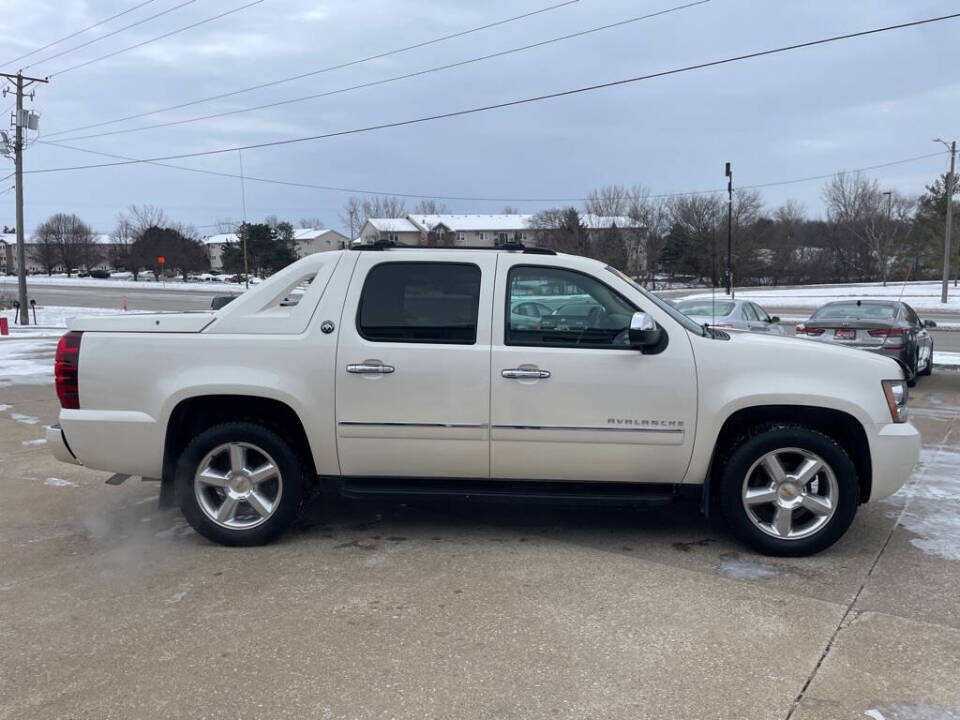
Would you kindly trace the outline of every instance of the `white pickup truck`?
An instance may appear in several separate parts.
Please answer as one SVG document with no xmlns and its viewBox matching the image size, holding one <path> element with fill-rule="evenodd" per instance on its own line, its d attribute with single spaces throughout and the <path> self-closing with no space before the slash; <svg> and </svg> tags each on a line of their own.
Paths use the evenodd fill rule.
<svg viewBox="0 0 960 720">
<path fill-rule="evenodd" d="M 222 544 L 247 545 L 272 541 L 293 523 L 307 495 L 317 489 L 354 496 L 380 495 L 544 498 L 574 502 L 638 503 L 668 500 L 688 486 L 700 494 L 705 512 L 718 506 L 739 538 L 765 554 L 805 555 L 827 548 L 847 530 L 860 503 L 885 497 L 905 483 L 918 457 L 921 436 L 907 420 L 907 389 L 900 366 L 889 358 L 795 339 L 704 329 L 617 271 L 593 260 L 519 246 L 494 249 L 375 247 L 317 254 L 301 259 L 216 312 L 74 319 L 57 350 L 56 383 L 62 407 L 58 424 L 47 428 L 47 440 L 56 458 L 123 475 L 161 480 L 161 498 L 174 498 L 196 531 Z"/>
</svg>

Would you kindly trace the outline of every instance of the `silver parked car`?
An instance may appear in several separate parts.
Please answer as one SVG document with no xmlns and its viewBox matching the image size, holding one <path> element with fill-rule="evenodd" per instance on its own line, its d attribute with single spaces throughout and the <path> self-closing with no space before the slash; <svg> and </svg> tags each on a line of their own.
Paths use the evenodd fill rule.
<svg viewBox="0 0 960 720">
<path fill-rule="evenodd" d="M 701 325 L 708 325 L 712 327 L 737 329 L 776 335 L 784 335 L 785 331 L 778 316 L 770 316 L 762 307 L 750 301 L 706 298 L 677 301 L 676 308 Z"/>
</svg>

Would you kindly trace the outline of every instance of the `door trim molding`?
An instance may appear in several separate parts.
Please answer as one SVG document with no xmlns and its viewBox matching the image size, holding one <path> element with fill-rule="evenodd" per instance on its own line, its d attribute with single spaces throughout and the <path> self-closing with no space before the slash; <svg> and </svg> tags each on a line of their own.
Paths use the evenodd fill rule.
<svg viewBox="0 0 960 720">
<path fill-rule="evenodd" d="M 496 429 L 527 430 L 544 430 L 581 431 L 626 432 L 680 434 L 684 433 L 684 428 L 663 428 L 629 427 L 585 426 L 536 425 L 525 425 L 495 424 L 490 427 Z"/>
<path fill-rule="evenodd" d="M 472 423 L 437 423 L 415 422 L 376 422 L 354 421 L 339 421 L 338 426 L 355 427 L 412 427 L 435 428 L 488 428 L 489 424 L 483 423 L 474 424 Z"/>
</svg>

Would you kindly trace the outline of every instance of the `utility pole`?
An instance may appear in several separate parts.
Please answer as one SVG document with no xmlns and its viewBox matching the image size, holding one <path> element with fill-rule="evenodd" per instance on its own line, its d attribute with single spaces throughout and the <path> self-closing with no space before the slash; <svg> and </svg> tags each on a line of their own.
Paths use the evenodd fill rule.
<svg viewBox="0 0 960 720">
<path fill-rule="evenodd" d="M 26 279 L 23 203 L 23 164 L 22 159 L 24 140 L 24 125 L 28 122 L 23 110 L 23 89 L 37 82 L 48 83 L 46 78 L 25 77 L 19 72 L 15 75 L 0 73 L 0 76 L 14 83 L 16 88 L 15 139 L 14 147 L 15 157 L 16 235 L 16 257 L 18 269 L 18 292 L 20 319 L 20 325 L 29 325 L 28 299 Z"/>
<path fill-rule="evenodd" d="M 892 210 L 892 191 L 887 191 L 880 194 L 887 197 L 887 212 L 884 227 L 884 244 L 885 252 L 881 254 L 884 255 L 883 260 L 886 260 L 886 250 L 889 250 L 889 245 L 890 241 L 889 234 L 889 228 Z M 885 266 L 881 268 L 883 288 L 887 286 L 887 272 L 888 268 Z"/>
<path fill-rule="evenodd" d="M 248 257 L 247 234 L 247 224 L 245 198 L 245 181 L 243 168 L 242 151 L 238 150 L 241 179 L 242 223 L 241 229 L 244 269 L 245 289 L 249 289 L 249 276 Z"/>
<path fill-rule="evenodd" d="M 950 270 L 950 253 L 952 222 L 952 198 L 954 190 L 955 174 L 956 140 L 950 143 L 938 138 L 933 141 L 943 143 L 950 152 L 950 169 L 946 181 L 946 219 L 941 297 L 941 303 L 948 303 L 948 290 Z"/>
<path fill-rule="evenodd" d="M 726 290 L 732 300 L 734 297 L 734 288 L 732 262 L 732 205 L 733 179 L 731 163 L 727 161 L 725 169 L 725 175 L 728 179 L 728 217 L 727 240 L 727 264 L 726 273 L 727 277 Z"/>
</svg>

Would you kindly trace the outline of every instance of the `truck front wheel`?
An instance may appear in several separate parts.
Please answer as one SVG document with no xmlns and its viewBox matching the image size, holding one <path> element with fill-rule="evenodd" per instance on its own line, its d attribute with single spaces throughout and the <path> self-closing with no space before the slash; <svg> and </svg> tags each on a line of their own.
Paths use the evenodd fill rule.
<svg viewBox="0 0 960 720">
<path fill-rule="evenodd" d="M 295 521 L 303 499 L 304 471 L 298 454 L 275 432 L 256 424 L 245 422 L 218 424 L 200 433 L 186 446 L 177 463 L 176 486 L 178 503 L 186 519 L 195 530 L 206 538 L 225 545 L 261 545 L 274 540 Z"/>
<path fill-rule="evenodd" d="M 851 524 L 859 503 L 859 485 L 855 466 L 846 451 L 831 438 L 816 430 L 800 425 L 773 424 L 759 427 L 737 441 L 729 451 L 722 469 L 721 486 L 721 503 L 724 515 L 737 536 L 747 544 L 764 554 L 780 556 L 805 556 L 819 552 L 836 542 Z"/>
</svg>

